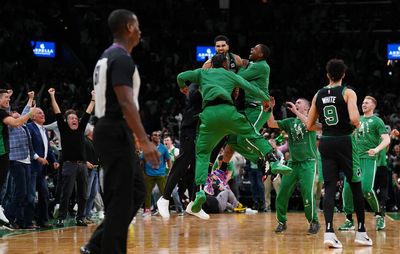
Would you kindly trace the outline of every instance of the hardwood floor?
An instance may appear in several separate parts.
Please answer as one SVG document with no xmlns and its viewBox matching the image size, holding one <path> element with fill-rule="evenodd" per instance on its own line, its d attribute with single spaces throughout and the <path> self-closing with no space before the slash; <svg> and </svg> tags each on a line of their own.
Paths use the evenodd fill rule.
<svg viewBox="0 0 400 254">
<path fill-rule="evenodd" d="M 354 244 L 354 232 L 335 232 L 344 245 L 343 250 L 331 250 L 323 247 L 323 227 L 317 235 L 306 235 L 308 225 L 302 213 L 288 213 L 288 229 L 282 234 L 273 233 L 276 226 L 275 212 L 251 215 L 243 214 L 225 214 L 211 215 L 211 220 L 205 221 L 189 215 L 181 216 L 172 215 L 170 220 L 162 220 L 160 216 L 154 216 L 145 220 L 139 215 L 135 223 L 130 226 L 128 240 L 128 253 L 237 253 L 277 253 L 281 254 L 310 253 L 355 253 L 359 254 L 380 253 L 397 253 L 400 248 L 400 221 L 394 221 L 386 216 L 386 230 L 378 232 L 374 230 L 375 220 L 371 212 L 366 215 L 368 235 L 375 241 L 373 247 L 359 247 Z M 96 226 L 85 227 L 75 227 L 35 232 L 19 235 L 11 235 L 0 238 L 0 254 L 7 253 L 13 254 L 32 253 L 79 253 L 79 247 L 88 240 Z M 335 214 L 335 228 L 344 220 L 344 214 Z M 324 225 L 323 216 L 320 212 L 319 216 L 322 226 Z"/>
</svg>

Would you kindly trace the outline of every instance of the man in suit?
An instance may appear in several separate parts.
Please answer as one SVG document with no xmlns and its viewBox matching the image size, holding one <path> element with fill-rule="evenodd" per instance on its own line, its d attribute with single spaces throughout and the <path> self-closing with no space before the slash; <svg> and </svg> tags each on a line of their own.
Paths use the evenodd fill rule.
<svg viewBox="0 0 400 254">
<path fill-rule="evenodd" d="M 47 132 L 43 125 L 45 121 L 45 116 L 42 109 L 38 108 L 32 119 L 34 121 L 27 124 L 32 140 L 32 144 L 34 152 L 31 165 L 32 170 L 31 179 L 32 183 L 30 193 L 32 198 L 34 198 L 37 189 L 39 196 L 37 225 L 41 227 L 48 228 L 53 226 L 49 222 L 48 210 L 49 196 L 48 186 L 46 178 L 45 166 L 52 165 L 56 170 L 60 165 L 56 162 L 55 157 L 50 148 Z"/>
</svg>

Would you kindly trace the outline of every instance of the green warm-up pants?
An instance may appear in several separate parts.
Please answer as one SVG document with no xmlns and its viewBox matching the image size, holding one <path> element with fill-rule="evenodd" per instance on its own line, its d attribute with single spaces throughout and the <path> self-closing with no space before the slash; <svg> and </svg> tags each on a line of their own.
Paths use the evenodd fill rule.
<svg viewBox="0 0 400 254">
<path fill-rule="evenodd" d="M 259 132 L 263 126 L 268 120 L 270 116 L 271 112 L 264 112 L 262 105 L 255 107 L 247 107 L 244 111 L 245 116 L 246 116 L 248 121 L 253 125 L 255 130 Z M 243 156 L 247 159 L 256 164 L 259 158 L 258 154 L 255 153 L 248 149 L 249 145 L 246 140 L 241 137 L 237 135 L 229 135 L 228 141 L 227 143 L 237 152 Z M 271 146 L 271 151 L 273 150 Z"/>
<path fill-rule="evenodd" d="M 305 216 L 309 222 L 318 221 L 315 198 L 314 189 L 314 184 L 316 176 L 317 168 L 317 160 L 306 160 L 308 161 L 297 162 L 293 162 L 289 161 L 288 166 L 292 168 L 293 172 L 289 175 L 282 176 L 281 184 L 278 192 L 276 200 L 276 204 L 277 220 L 280 222 L 286 222 L 287 218 L 286 213 L 287 213 L 289 200 L 298 182 L 300 183 L 302 197 L 303 201 Z"/>
<path fill-rule="evenodd" d="M 376 158 L 360 158 L 360 166 L 362 174 L 361 173 L 362 178 L 361 182 L 363 195 L 374 212 L 379 212 L 380 208 L 378 199 L 374 190 L 374 185 L 376 170 Z M 354 212 L 354 208 L 352 192 L 350 186 L 347 181 L 345 181 L 343 193 L 343 202 L 344 210 L 345 214 L 351 214 Z"/>
<path fill-rule="evenodd" d="M 268 141 L 264 139 L 243 114 L 237 112 L 236 108 L 232 105 L 226 104 L 220 104 L 216 105 L 205 107 L 200 115 L 200 124 L 196 141 L 196 159 L 195 180 L 197 185 L 202 185 L 206 183 L 208 172 L 209 161 L 211 152 L 218 143 L 224 136 L 232 134 L 237 135 L 238 142 L 247 144 L 248 153 L 252 154 L 258 158 L 264 158 L 264 156 L 272 150 L 272 148 Z"/>
</svg>

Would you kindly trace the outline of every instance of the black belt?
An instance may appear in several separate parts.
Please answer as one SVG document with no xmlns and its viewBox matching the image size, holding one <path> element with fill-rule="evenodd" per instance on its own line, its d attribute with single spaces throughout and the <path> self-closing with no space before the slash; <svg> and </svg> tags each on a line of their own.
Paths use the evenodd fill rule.
<svg viewBox="0 0 400 254">
<path fill-rule="evenodd" d="M 215 99 L 211 101 L 207 101 L 203 108 L 210 106 L 220 105 L 223 104 L 232 105 L 234 104 L 230 101 L 218 98 L 216 99 Z"/>
</svg>

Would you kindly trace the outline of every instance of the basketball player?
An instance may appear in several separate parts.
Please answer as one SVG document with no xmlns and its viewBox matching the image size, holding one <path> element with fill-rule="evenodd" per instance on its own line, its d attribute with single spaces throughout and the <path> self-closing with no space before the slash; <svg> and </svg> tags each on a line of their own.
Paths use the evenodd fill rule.
<svg viewBox="0 0 400 254">
<path fill-rule="evenodd" d="M 377 167 L 377 157 L 380 151 L 384 150 L 390 143 L 390 137 L 387 131 L 384 123 L 382 119 L 374 115 L 374 110 L 377 106 L 377 102 L 375 98 L 371 96 L 366 96 L 362 104 L 362 110 L 364 114 L 360 119 L 360 126 L 355 133 L 355 138 L 359 148 L 358 150 L 358 154 L 360 158 L 360 163 L 362 175 L 362 189 L 364 197 L 367 201 L 373 211 L 377 214 L 376 219 L 376 229 L 380 230 L 384 229 L 385 225 L 377 196 L 374 190 L 374 184 Z M 352 216 L 354 209 L 353 207 L 352 196 L 348 182 L 344 183 L 343 198 L 343 205 L 346 216 L 346 221 L 338 229 L 344 231 L 350 230 L 354 230 L 354 224 Z"/>
<path fill-rule="evenodd" d="M 257 44 L 255 47 L 251 48 L 249 59 L 252 60 L 246 68 L 241 68 L 237 74 L 251 83 L 254 86 L 260 89 L 269 97 L 269 80 L 270 68 L 266 60 L 270 53 L 269 47 L 263 44 Z M 268 119 L 271 113 L 270 110 L 264 113 L 262 102 L 260 101 L 250 94 L 245 93 L 245 107 L 243 112 L 257 131 L 259 132 Z M 224 158 L 220 168 L 220 170 L 226 171 L 226 167 L 232 156 L 234 151 L 236 151 L 257 165 L 258 159 L 256 154 L 249 152 L 248 145 L 244 140 L 235 135 L 230 135 L 228 139 L 228 144 L 225 148 L 224 153 Z M 258 165 L 262 167 L 264 171 L 264 165 Z"/>
<path fill-rule="evenodd" d="M 306 217 L 310 225 L 308 231 L 309 235 L 318 233 L 320 226 L 318 219 L 316 208 L 316 204 L 314 192 L 314 183 L 316 175 L 317 165 L 316 131 L 307 131 L 305 124 L 307 120 L 308 111 L 310 107 L 309 101 L 303 98 L 299 98 L 294 105 L 292 102 L 287 102 L 288 109 L 297 116 L 276 121 L 272 112 L 268 122 L 268 127 L 273 128 L 278 128 L 285 131 L 288 134 L 290 158 L 288 164 L 293 170 L 292 174 L 282 176 L 281 184 L 276 199 L 276 206 L 278 225 L 274 232 L 280 233 L 286 230 L 287 212 L 289 200 L 297 184 L 300 183 L 302 197 Z M 275 104 L 275 100 L 271 97 L 270 105 L 272 109 Z"/>
<path fill-rule="evenodd" d="M 266 158 L 272 162 L 271 169 L 280 172 L 292 171 L 289 167 L 282 165 L 277 161 L 273 161 L 270 155 L 273 149 L 265 139 L 254 128 L 248 121 L 244 115 L 238 113 L 236 109 L 233 105 L 231 94 L 235 86 L 239 86 L 256 98 L 261 101 L 268 101 L 269 97 L 257 87 L 253 86 L 245 80 L 231 72 L 227 71 L 227 58 L 222 54 L 216 54 L 212 59 L 212 69 L 200 69 L 180 73 L 177 78 L 178 85 L 183 93 L 187 93 L 186 81 L 194 82 L 199 84 L 203 100 L 203 110 L 200 116 L 200 122 L 199 133 L 196 142 L 196 166 L 195 168 L 197 191 L 195 200 L 190 208 L 192 212 L 199 212 L 206 198 L 203 188 L 208 175 L 208 166 L 211 151 L 224 136 L 230 134 L 236 134 L 245 139 L 253 153 L 257 153 L 260 159 Z"/>
<path fill-rule="evenodd" d="M 324 236 L 324 245 L 335 248 L 342 248 L 342 244 L 337 238 L 334 232 L 333 221 L 333 215 L 336 186 L 339 176 L 339 170 L 343 171 L 350 186 L 352 191 L 358 222 L 355 242 L 362 245 L 371 246 L 373 241 L 367 235 L 364 223 L 365 222 L 364 203 L 361 186 L 361 172 L 359 158 L 357 152 L 357 145 L 352 135 L 353 129 L 360 127 L 360 116 L 357 107 L 357 97 L 354 91 L 342 85 L 342 81 L 345 75 L 346 67 L 343 60 L 335 59 L 331 59 L 326 66 L 327 76 L 329 83 L 327 86 L 319 90 L 313 99 L 307 122 L 307 129 L 311 130 L 318 117 L 322 126 L 322 135 L 319 148 L 321 154 L 323 175 L 325 186 L 324 209 L 324 215 L 326 223 L 326 230 Z"/>
<path fill-rule="evenodd" d="M 238 55 L 234 54 L 229 51 L 229 40 L 226 36 L 222 35 L 217 35 L 214 40 L 215 48 L 217 54 L 222 54 L 226 56 L 228 63 L 228 70 L 230 70 L 236 73 L 238 72 L 239 68 L 245 65 L 247 61 L 241 59 Z M 203 64 L 202 68 L 206 69 L 211 68 L 212 68 L 211 59 L 209 59 Z"/>
</svg>

